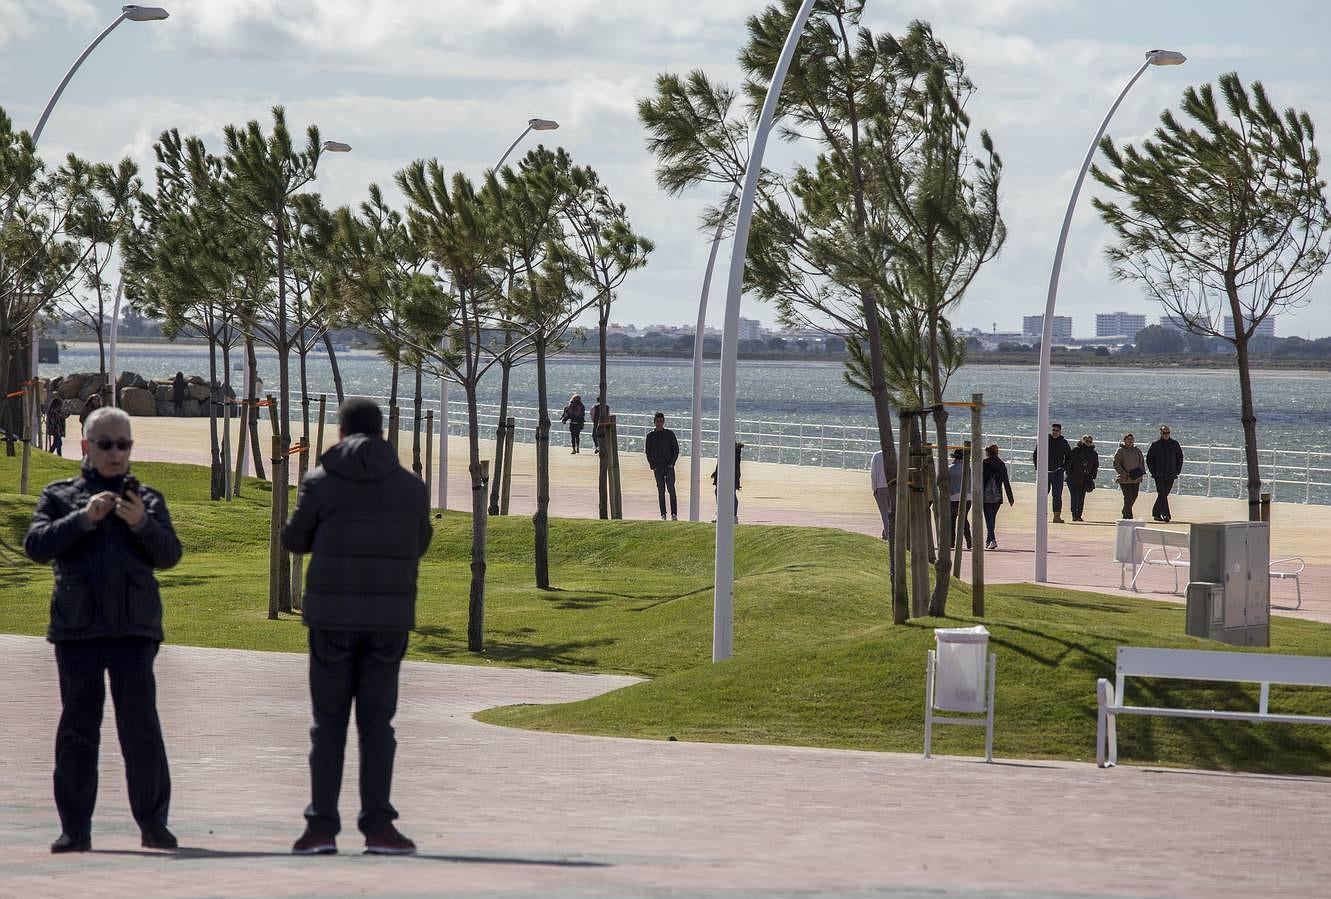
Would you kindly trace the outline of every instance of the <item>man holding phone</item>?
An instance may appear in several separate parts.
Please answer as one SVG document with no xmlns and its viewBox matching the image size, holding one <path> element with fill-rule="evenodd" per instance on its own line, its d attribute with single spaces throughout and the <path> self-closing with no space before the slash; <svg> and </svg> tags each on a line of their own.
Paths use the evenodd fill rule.
<svg viewBox="0 0 1331 899">
<path fill-rule="evenodd" d="M 91 821 L 97 796 L 99 743 L 108 673 L 119 739 L 126 769 L 130 805 L 146 849 L 176 849 L 177 841 L 167 827 L 171 781 L 157 709 L 153 663 L 163 637 L 161 596 L 152 570 L 171 568 L 183 553 L 161 493 L 139 484 L 128 472 L 132 441 L 129 415 L 115 407 L 102 407 L 92 411 L 84 424 L 84 463 L 79 477 L 52 483 L 43 491 L 24 541 L 25 551 L 37 563 L 52 563 L 55 575 L 47 640 L 54 643 L 62 705 L 56 737 L 54 793 L 63 833 L 51 846 L 52 853 L 85 852 L 91 850 Z"/>
</svg>

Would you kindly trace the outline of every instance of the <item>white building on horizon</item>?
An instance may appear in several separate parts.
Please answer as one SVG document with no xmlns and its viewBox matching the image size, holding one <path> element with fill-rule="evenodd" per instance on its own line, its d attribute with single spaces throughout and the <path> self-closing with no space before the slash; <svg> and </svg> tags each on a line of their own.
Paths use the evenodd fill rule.
<svg viewBox="0 0 1331 899">
<path fill-rule="evenodd" d="M 1072 317 L 1055 315 L 1052 324 L 1052 338 L 1056 341 L 1073 341 L 1073 332 Z M 1043 315 L 1035 315 L 1023 316 L 1022 325 L 1022 338 L 1040 340 L 1043 334 Z"/>
<path fill-rule="evenodd" d="M 1147 320 L 1146 315 L 1117 311 L 1118 312 L 1096 314 L 1096 338 L 1117 337 L 1135 338 L 1136 334 L 1147 326 Z"/>
<path fill-rule="evenodd" d="M 1275 338 L 1275 317 L 1269 315 L 1259 323 L 1256 328 L 1253 335 L 1255 337 L 1264 337 Z M 1224 335 L 1229 338 L 1233 338 L 1235 334 L 1234 321 L 1233 316 L 1224 316 Z"/>
</svg>

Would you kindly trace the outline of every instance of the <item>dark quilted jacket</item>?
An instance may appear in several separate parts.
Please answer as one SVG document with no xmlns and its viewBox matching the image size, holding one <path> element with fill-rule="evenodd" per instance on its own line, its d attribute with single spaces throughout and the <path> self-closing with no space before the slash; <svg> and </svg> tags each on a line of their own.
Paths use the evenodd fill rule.
<svg viewBox="0 0 1331 899">
<path fill-rule="evenodd" d="M 180 560 L 182 550 L 161 493 L 142 485 L 139 491 L 147 512 L 139 532 L 133 532 L 126 523 L 112 512 L 90 530 L 85 529 L 81 514 L 91 497 L 104 490 L 119 491 L 122 478 L 104 479 L 87 466 L 80 477 L 48 484 L 41 496 L 24 541 L 25 552 L 37 563 L 52 562 L 55 576 L 47 638 L 53 642 L 104 637 L 146 637 L 159 641 L 163 640 L 161 598 L 153 570 L 170 568 Z"/>
<path fill-rule="evenodd" d="M 418 563 L 432 539 L 428 498 L 424 483 L 401 466 L 390 444 L 377 436 L 351 435 L 324 452 L 317 467 L 301 483 L 297 505 L 283 532 L 283 542 L 291 552 L 311 555 L 303 601 L 303 619 L 307 626 L 333 630 L 399 631 L 413 628 Z"/>
</svg>

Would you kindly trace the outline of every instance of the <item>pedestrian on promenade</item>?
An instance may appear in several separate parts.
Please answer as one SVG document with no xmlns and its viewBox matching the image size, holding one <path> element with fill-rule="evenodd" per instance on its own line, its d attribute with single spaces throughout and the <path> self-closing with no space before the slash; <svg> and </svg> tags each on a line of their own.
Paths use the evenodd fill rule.
<svg viewBox="0 0 1331 899">
<path fill-rule="evenodd" d="M 734 486 L 735 490 L 734 499 L 735 520 L 738 521 L 738 492 L 741 488 L 741 456 L 744 443 L 736 442 L 735 447 L 734 466 Z M 710 476 L 713 484 L 715 497 L 717 492 L 719 461 Z"/>
<path fill-rule="evenodd" d="M 58 456 L 62 456 L 63 440 L 67 415 L 63 406 L 63 401 L 58 395 L 52 397 L 46 413 L 46 422 L 49 445 L 49 451 Z"/>
<path fill-rule="evenodd" d="M 584 426 L 587 412 L 579 394 L 574 394 L 563 410 L 561 420 L 568 423 L 571 441 L 571 454 L 579 454 L 580 444 L 580 433 Z"/>
<path fill-rule="evenodd" d="M 889 535 L 891 500 L 891 490 L 894 480 L 889 481 L 885 469 L 883 451 L 877 450 L 871 458 L 870 469 L 871 490 L 879 511 L 883 527 L 881 534 L 883 540 L 887 540 Z"/>
<path fill-rule="evenodd" d="M 1098 471 L 1099 458 L 1091 435 L 1084 435 L 1071 452 L 1067 467 L 1067 481 L 1071 503 L 1072 521 L 1082 523 L 1086 493 L 1094 489 L 1095 481 Z"/>
<path fill-rule="evenodd" d="M 605 402 L 603 397 L 598 396 L 597 401 L 594 405 L 591 416 L 593 428 L 593 435 L 594 453 L 599 453 L 601 441 L 601 424 L 605 418 L 609 415 L 609 407 Z"/>
<path fill-rule="evenodd" d="M 313 713 L 310 756 L 311 800 L 304 813 L 307 828 L 291 849 L 295 855 L 334 854 L 341 825 L 338 804 L 350 711 L 354 699 L 360 750 L 358 826 L 370 854 L 413 854 L 417 847 L 391 823 L 399 816 L 389 800 L 396 744 L 392 721 L 397 710 L 400 667 L 414 623 L 418 565 L 432 538 L 427 491 L 423 482 L 402 468 L 394 449 L 383 437 L 381 409 L 368 398 L 351 398 L 338 409 L 339 442 L 323 453 L 319 464 L 300 484 L 297 506 L 283 531 L 283 543 L 291 552 L 310 555 L 301 616 L 308 629 L 310 691 Z"/>
<path fill-rule="evenodd" d="M 101 396 L 98 392 L 94 392 L 87 397 L 82 406 L 79 413 L 79 419 L 82 433 L 86 440 L 87 428 L 87 422 L 93 412 L 102 406 Z"/>
<path fill-rule="evenodd" d="M 965 549 L 970 550 L 972 541 L 969 519 L 971 503 L 968 499 L 963 503 L 966 511 L 962 512 L 964 487 L 963 479 L 965 452 L 961 449 L 955 449 L 952 454 L 952 461 L 949 467 L 951 527 L 951 541 L 954 546 L 958 538 L 957 529 L 959 515 L 963 523 L 963 533 Z"/>
<path fill-rule="evenodd" d="M 999 457 L 999 448 L 997 444 L 991 444 L 985 448 L 985 458 L 982 465 L 982 492 L 983 510 L 986 527 L 986 549 L 997 549 L 996 532 L 996 520 L 1005 489 L 1009 506 L 1015 504 L 1006 464 Z"/>
<path fill-rule="evenodd" d="M 669 494 L 669 512 L 671 520 L 678 520 L 678 507 L 675 486 L 675 465 L 679 456 L 679 447 L 676 435 L 672 430 L 665 428 L 665 415 L 659 411 L 654 414 L 654 430 L 647 434 L 645 442 L 645 454 L 655 477 L 661 519 L 665 520 L 667 515 L 666 494 Z"/>
<path fill-rule="evenodd" d="M 143 848 L 176 849 L 177 840 L 167 827 L 171 788 L 168 764 L 157 708 L 153 664 L 163 637 L 161 596 L 152 570 L 173 567 L 183 554 L 163 497 L 157 490 L 141 485 L 128 473 L 132 442 L 130 417 L 122 410 L 108 407 L 93 410 L 84 422 L 83 463 L 80 476 L 48 484 L 40 497 L 23 546 L 36 563 L 53 563 L 54 583 L 47 639 L 54 644 L 62 707 L 55 743 L 54 797 L 63 832 L 51 846 L 52 853 L 90 852 L 92 819 L 97 796 L 100 735 L 108 674 L 133 817 L 140 829 Z"/>
<path fill-rule="evenodd" d="M 172 381 L 172 398 L 176 416 L 182 415 L 184 402 L 187 396 L 186 381 L 182 371 L 177 371 Z"/>
<path fill-rule="evenodd" d="M 1135 444 L 1134 434 L 1125 433 L 1121 444 L 1116 451 L 1113 460 L 1116 481 L 1120 486 L 1123 496 L 1122 520 L 1133 520 L 1133 507 L 1138 496 L 1141 483 L 1146 473 L 1146 463 L 1144 454 Z"/>
<path fill-rule="evenodd" d="M 1062 507 L 1062 497 L 1066 466 L 1072 450 L 1070 444 L 1062 434 L 1062 427 L 1060 423 L 1053 423 L 1048 438 L 1048 481 L 1047 490 L 1052 496 L 1053 522 L 1064 523 L 1061 513 Z M 1038 465 L 1038 450 L 1032 454 L 1033 465 Z"/>
<path fill-rule="evenodd" d="M 1154 521 L 1169 522 L 1172 518 L 1168 497 L 1183 467 L 1184 455 L 1180 444 L 1171 437 L 1171 432 L 1169 426 L 1161 426 L 1159 439 L 1152 442 L 1146 454 L 1146 466 L 1155 483 L 1158 498 L 1153 506 L 1152 515 Z"/>
</svg>

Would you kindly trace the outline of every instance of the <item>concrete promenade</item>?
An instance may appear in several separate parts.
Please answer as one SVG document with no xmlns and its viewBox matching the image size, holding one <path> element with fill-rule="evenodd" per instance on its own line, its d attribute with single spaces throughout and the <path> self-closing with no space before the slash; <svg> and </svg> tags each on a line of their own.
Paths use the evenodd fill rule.
<svg viewBox="0 0 1331 899">
<path fill-rule="evenodd" d="M 346 822 L 337 857 L 299 858 L 288 855 L 307 799 L 307 708 L 303 656 L 164 646 L 158 664 L 161 710 L 175 785 L 171 823 L 184 848 L 173 854 L 139 850 L 109 720 L 104 730 L 100 795 L 90 854 L 52 857 L 47 846 L 58 830 L 50 795 L 51 749 L 59 697 L 50 647 L 39 639 L 0 635 L 0 773 L 0 897 L 443 896 L 543 899 L 830 897 L 1266 897 L 1326 895 L 1331 863 L 1317 839 L 1331 825 L 1330 782 L 1319 779 L 1245 776 L 1126 767 L 1107 771 L 1069 762 L 982 762 L 900 754 L 594 738 L 515 731 L 476 723 L 475 710 L 508 703 L 569 701 L 626 685 L 633 679 L 422 663 L 404 666 L 394 798 L 402 827 L 421 847 L 417 858 L 364 857 L 354 825 L 356 752 L 350 748 L 341 808 Z"/>
</svg>

